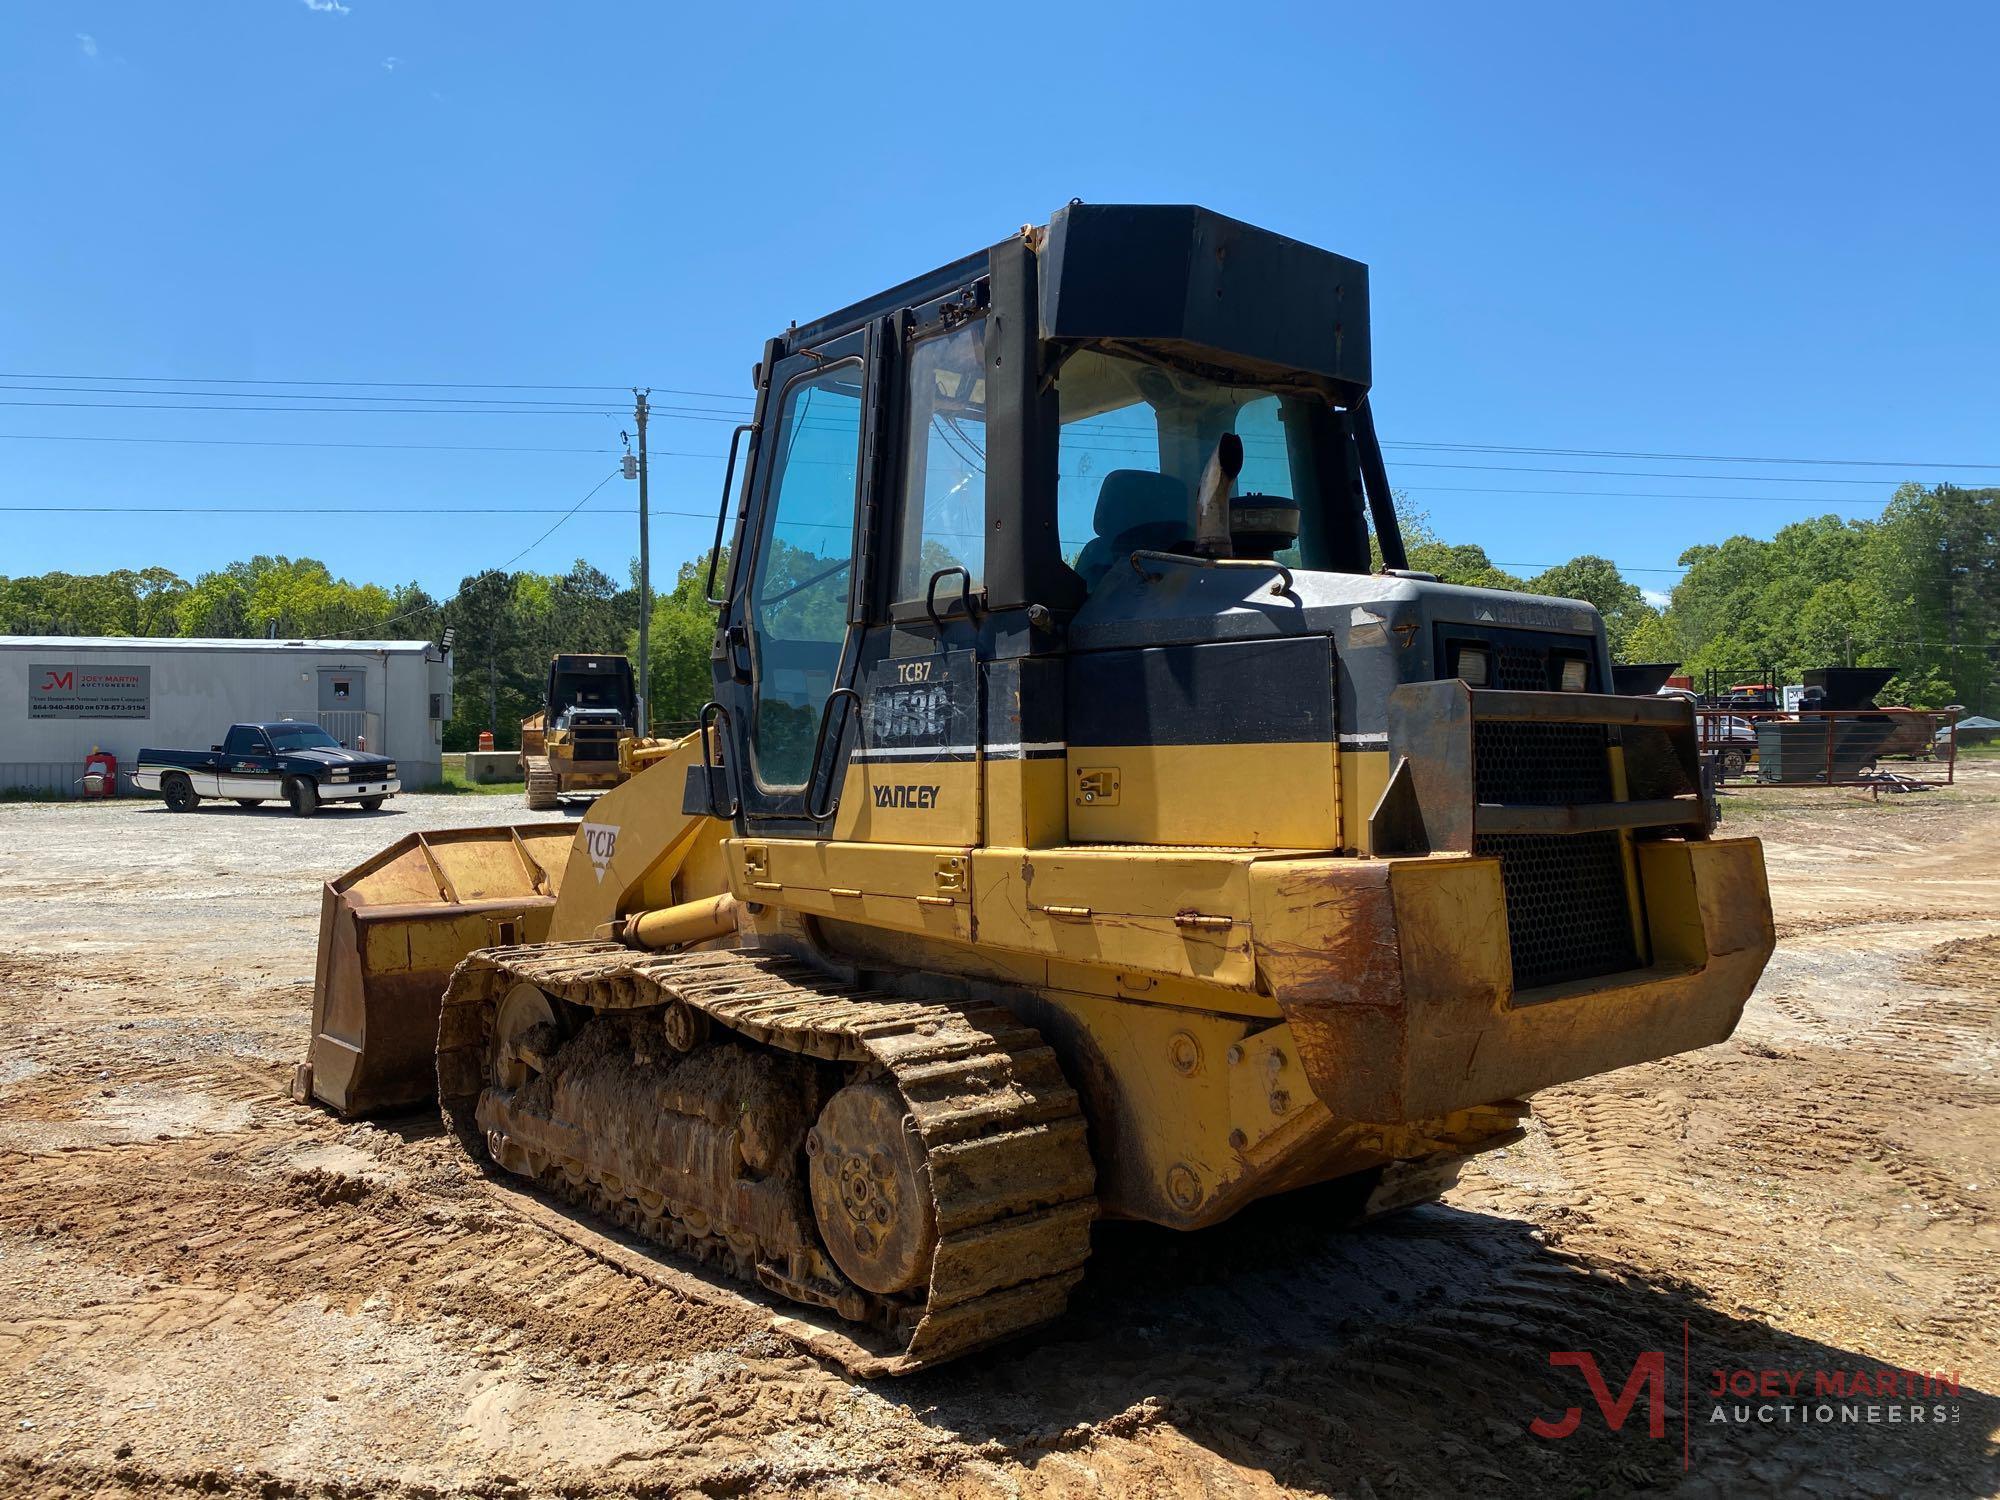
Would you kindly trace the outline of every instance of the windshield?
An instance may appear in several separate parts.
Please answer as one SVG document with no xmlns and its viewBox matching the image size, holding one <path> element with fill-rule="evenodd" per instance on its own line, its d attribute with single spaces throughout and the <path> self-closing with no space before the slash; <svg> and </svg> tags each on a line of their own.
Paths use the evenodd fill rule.
<svg viewBox="0 0 2000 1500">
<path fill-rule="evenodd" d="M 1182 371 L 1087 349 L 1075 353 L 1062 365 L 1058 379 L 1061 430 L 1058 463 L 1058 516 L 1063 557 L 1093 587 L 1115 558 L 1137 549 L 1184 550 L 1192 542 L 1192 501 L 1203 470 L 1222 435 L 1233 432 L 1243 441 L 1244 463 L 1234 492 L 1313 501 L 1300 509 L 1315 512 L 1313 451 L 1314 414 L 1329 411 L 1321 397 L 1216 382 Z M 1297 547 L 1278 554 L 1286 561 L 1301 561 Z M 1308 565 L 1329 565 L 1326 560 L 1307 557 Z"/>
<path fill-rule="evenodd" d="M 269 725 L 267 732 L 275 751 L 290 751 L 316 748 L 325 749 L 340 749 L 340 743 L 325 730 L 316 725 L 299 724 Z"/>
</svg>

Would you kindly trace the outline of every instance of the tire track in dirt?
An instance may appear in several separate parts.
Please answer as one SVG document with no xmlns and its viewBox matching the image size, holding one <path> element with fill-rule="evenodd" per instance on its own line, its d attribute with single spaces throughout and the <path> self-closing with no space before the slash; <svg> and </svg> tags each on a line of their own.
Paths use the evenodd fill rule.
<svg viewBox="0 0 2000 1500">
<path fill-rule="evenodd" d="M 568 1365 L 653 1359 L 663 1348 L 693 1354 L 727 1347 L 762 1328 L 752 1316 L 696 1304 L 576 1255 L 564 1242 L 479 1202 L 476 1193 L 375 1187 L 357 1178 L 287 1166 L 291 1141 L 217 1147 L 213 1138 L 60 1152 L 53 1157 L 0 1157 L 0 1179 L 10 1183 L 0 1207 L 0 1233 L 56 1240 L 93 1261 L 172 1284 L 280 1300 L 316 1299 L 350 1311 L 379 1296 L 392 1317 L 443 1316 L 502 1333 L 509 1348 Z M 160 1181 L 173 1179 L 183 1191 L 162 1195 Z M 616 1304 L 616 1318 L 598 1316 Z"/>
</svg>

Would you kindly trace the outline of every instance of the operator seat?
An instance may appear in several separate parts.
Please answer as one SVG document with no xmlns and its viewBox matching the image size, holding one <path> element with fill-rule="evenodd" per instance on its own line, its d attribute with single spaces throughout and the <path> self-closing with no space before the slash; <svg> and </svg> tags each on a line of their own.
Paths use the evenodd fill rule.
<svg viewBox="0 0 2000 1500">
<path fill-rule="evenodd" d="M 1095 536 L 1082 549 L 1075 567 L 1087 588 L 1093 589 L 1115 564 L 1136 550 L 1186 549 L 1192 539 L 1188 490 L 1182 481 L 1169 475 L 1138 469 L 1117 469 L 1103 476 L 1094 513 Z"/>
</svg>

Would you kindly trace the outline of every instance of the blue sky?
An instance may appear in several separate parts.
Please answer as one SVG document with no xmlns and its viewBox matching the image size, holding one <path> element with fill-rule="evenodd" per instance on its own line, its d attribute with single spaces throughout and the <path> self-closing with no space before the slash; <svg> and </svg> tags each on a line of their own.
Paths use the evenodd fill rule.
<svg viewBox="0 0 2000 1500">
<path fill-rule="evenodd" d="M 1899 467 L 1778 466 L 1391 449 L 1391 475 L 1443 532 L 1523 569 L 1596 550 L 1660 589 L 1682 547 L 1828 510 L 1869 515 L 1903 478 L 2000 483 L 2000 129 L 1991 102 L 2000 13 L 1981 7 L 1026 5 L 960 13 L 929 6 L 445 5 L 392 0 L 13 5 L 0 12 L 0 385 L 0 574 L 164 564 L 189 576 L 255 552 L 316 555 L 347 576 L 452 590 L 465 573 L 509 561 L 613 468 L 623 418 L 617 391 L 482 391 L 483 400 L 578 401 L 576 413 L 409 411 L 422 388 L 199 385 L 236 380 L 654 386 L 656 582 L 706 544 L 729 430 L 764 336 L 1042 220 L 1066 199 L 1198 202 L 1366 261 L 1372 266 L 1378 421 L 1386 441 L 1681 454 L 1893 460 Z M 616 480 L 518 564 L 556 570 L 582 555 L 621 577 L 633 552 L 632 486 Z M 18 506 L 235 508 L 144 516 Z M 139 409 L 141 405 L 340 407 L 288 412 Z"/>
</svg>

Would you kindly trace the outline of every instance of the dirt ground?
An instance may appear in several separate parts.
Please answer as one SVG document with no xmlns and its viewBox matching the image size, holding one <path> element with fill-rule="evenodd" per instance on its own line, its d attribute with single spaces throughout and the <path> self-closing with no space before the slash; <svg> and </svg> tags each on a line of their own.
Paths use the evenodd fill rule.
<svg viewBox="0 0 2000 1500">
<path fill-rule="evenodd" d="M 1527 1139 L 1472 1170 L 1444 1202 L 1354 1233 L 1329 1230 L 1319 1195 L 1280 1199 L 1199 1237 L 1105 1224 L 1070 1321 L 1038 1337 L 903 1382 L 855 1383 L 771 1334 L 757 1309 L 587 1254 L 520 1213 L 512 1192 L 463 1170 L 429 1119 L 345 1125 L 284 1097 L 307 1028 L 319 880 L 412 828 L 530 820 L 515 797 L 406 797 L 378 815 L 342 810 L 304 826 L 280 814 L 217 809 L 178 819 L 152 803 L 0 806 L 0 1492 L 91 1495 L 942 1494 L 950 1496 L 1589 1493 L 1975 1495 L 2000 1492 L 2000 762 L 1967 767 L 1959 789 L 1870 802 L 1862 793 L 1762 792 L 1728 799 L 1726 830 L 1765 837 L 1782 944 L 1736 1035 L 1728 1044 L 1541 1094 Z M 1795 1405 L 1784 1382 L 1903 1369 L 1954 1374 L 1957 1393 Z M 1563 1351 L 1591 1351 L 1614 1404 L 1631 1370 L 1656 1370 L 1615 1434 Z M 1706 1399 L 1719 1370 L 1777 1382 L 1778 1397 Z M 1530 1434 L 1574 1406 L 1581 1420 L 1566 1439 Z"/>
</svg>

